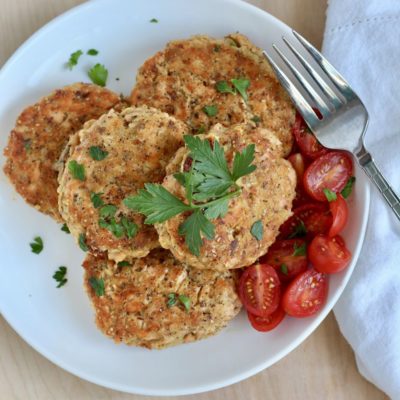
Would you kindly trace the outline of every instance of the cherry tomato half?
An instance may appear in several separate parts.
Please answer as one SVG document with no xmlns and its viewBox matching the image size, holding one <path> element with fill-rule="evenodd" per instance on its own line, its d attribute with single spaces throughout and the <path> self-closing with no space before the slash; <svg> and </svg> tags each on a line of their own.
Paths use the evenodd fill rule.
<svg viewBox="0 0 400 400">
<path fill-rule="evenodd" d="M 297 276 L 289 285 L 283 295 L 282 302 L 282 307 L 287 314 L 294 317 L 307 317 L 313 315 L 321 309 L 326 300 L 328 291 L 328 281 L 326 275 L 319 272 L 313 269 L 310 269 Z"/>
<path fill-rule="evenodd" d="M 261 332 L 265 332 L 270 331 L 280 324 L 285 316 L 285 313 L 280 305 L 274 312 L 269 315 L 265 317 L 260 317 L 252 314 L 248 312 L 248 318 L 253 328 Z"/>
<path fill-rule="evenodd" d="M 333 220 L 332 225 L 328 233 L 328 236 L 331 237 L 337 236 L 344 228 L 347 222 L 348 218 L 348 208 L 347 204 L 345 200 L 341 194 L 337 194 L 337 199 L 329 203 L 330 209 L 332 216 Z"/>
<path fill-rule="evenodd" d="M 269 247 L 268 253 L 261 258 L 261 262 L 265 263 L 274 267 L 277 272 L 279 277 L 282 282 L 290 280 L 300 273 L 306 271 L 308 263 L 306 248 L 306 243 L 304 239 L 292 239 L 288 240 L 278 240 Z"/>
<path fill-rule="evenodd" d="M 318 141 L 305 123 L 301 115 L 297 111 L 295 122 L 293 126 L 293 133 L 297 144 L 302 154 L 312 159 L 315 159 L 322 155 L 327 153 L 328 149 L 321 145 Z"/>
<path fill-rule="evenodd" d="M 327 201 L 323 190 L 328 189 L 338 194 L 344 187 L 352 174 L 352 161 L 349 155 L 343 152 L 335 151 L 330 152 L 330 153 L 323 155 L 312 162 L 306 170 L 304 174 L 303 181 L 304 187 L 309 195 L 316 200 L 321 201 Z"/>
<path fill-rule="evenodd" d="M 239 279 L 239 296 L 246 310 L 255 315 L 263 317 L 267 316 L 276 310 L 280 301 L 280 282 L 277 274 L 273 267 L 266 264 L 254 264 L 246 269 Z"/>
<path fill-rule="evenodd" d="M 322 203 L 307 203 L 293 210 L 293 216 L 291 217 L 281 226 L 280 231 L 279 239 L 287 239 L 289 238 L 306 236 L 308 240 L 312 239 L 316 234 L 328 232 L 332 224 L 332 217 L 327 205 Z"/>
<path fill-rule="evenodd" d="M 310 261 L 318 272 L 329 273 L 335 273 L 340 271 L 347 267 L 351 259 L 351 252 L 346 248 L 344 240 L 339 235 L 332 238 L 324 235 L 317 235 L 309 245 L 308 254 Z"/>
</svg>

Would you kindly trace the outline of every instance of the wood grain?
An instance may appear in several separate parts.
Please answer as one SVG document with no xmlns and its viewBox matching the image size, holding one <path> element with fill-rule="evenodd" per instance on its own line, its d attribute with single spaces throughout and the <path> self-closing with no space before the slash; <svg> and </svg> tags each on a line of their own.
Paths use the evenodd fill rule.
<svg viewBox="0 0 400 400">
<path fill-rule="evenodd" d="M 341 335 L 332 312 L 323 323 L 301 346 L 275 365 L 253 377 L 242 382 L 223 389 L 199 395 L 181 397 L 181 399 L 202 400 L 237 400 L 242 399 L 341 400 L 378 400 L 387 398 L 384 394 L 363 379 L 357 371 L 352 350 Z M 11 400 L 106 400 L 144 400 L 142 396 L 125 394 L 100 387 L 82 380 L 60 369 L 40 355 L 25 343 L 0 316 L 0 399 Z M 21 43 L 40 27 L 55 16 L 72 7 L 83 2 L 82 0 L 0 0 L 2 7 L 0 15 L 0 65 L 2 65 Z M 290 25 L 319 47 L 321 43 L 325 18 L 326 0 L 249 0 L 248 2 L 264 9 Z"/>
</svg>

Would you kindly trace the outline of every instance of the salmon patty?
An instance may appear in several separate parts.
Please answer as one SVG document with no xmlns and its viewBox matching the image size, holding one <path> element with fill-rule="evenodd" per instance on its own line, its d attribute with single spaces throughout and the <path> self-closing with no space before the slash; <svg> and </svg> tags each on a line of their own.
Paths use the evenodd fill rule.
<svg viewBox="0 0 400 400">
<path fill-rule="evenodd" d="M 97 325 L 103 333 L 118 342 L 155 349 L 159 349 L 174 345 L 195 341 L 215 334 L 226 326 L 228 322 L 238 314 L 242 305 L 236 293 L 236 273 L 228 271 L 221 273 L 209 270 L 202 271 L 186 267 L 175 260 L 170 253 L 162 249 L 155 249 L 146 257 L 132 260 L 132 264 L 120 266 L 103 255 L 88 255 L 83 265 L 85 269 L 85 285 L 95 311 Z"/>
<path fill-rule="evenodd" d="M 122 104 L 119 96 L 109 90 L 93 84 L 77 83 L 56 90 L 33 105 L 27 108 L 19 115 L 15 127 L 11 132 L 7 146 L 4 151 L 7 160 L 4 167 L 4 171 L 20 195 L 31 205 L 46 214 L 61 222 L 62 220 L 58 210 L 57 175 L 55 164 L 72 134 L 81 129 L 86 121 L 97 118 L 112 108 L 121 108 Z"/>
<path fill-rule="evenodd" d="M 205 133 L 217 122 L 229 127 L 235 123 L 249 122 L 266 128 L 275 133 L 282 143 L 284 154 L 289 154 L 293 141 L 291 129 L 295 115 L 295 110 L 287 95 L 275 76 L 268 62 L 263 55 L 261 50 L 254 45 L 242 34 L 233 34 L 221 39 L 216 39 L 206 36 L 195 36 L 187 40 L 171 41 L 165 48 L 146 61 L 137 74 L 136 83 L 131 94 L 132 105 L 149 105 L 164 111 L 187 123 L 193 133 Z M 248 97 L 247 101 L 234 87 L 232 79 L 248 80 L 249 86 L 246 92 Z"/>
<path fill-rule="evenodd" d="M 108 252 L 108 256 L 117 262 L 134 257 L 144 257 L 154 248 L 159 246 L 157 233 L 153 227 L 143 223 L 144 218 L 139 214 L 132 212 L 123 205 L 122 200 L 129 194 L 134 194 L 148 182 L 161 182 L 165 175 L 165 167 L 182 143 L 184 134 L 187 129 L 184 123 L 158 110 L 144 106 L 137 108 L 127 108 L 119 113 L 113 110 L 93 122 L 89 122 L 86 127 L 72 137 L 67 147 L 65 156 L 65 166 L 59 176 L 59 210 L 72 233 L 82 246 L 82 241 L 93 252 Z"/>
<path fill-rule="evenodd" d="M 206 135 L 200 137 L 218 141 L 224 149 L 228 165 L 232 165 L 234 154 L 253 142 L 255 146 L 255 158 L 253 163 L 256 167 L 255 171 L 239 179 L 237 183 L 243 192 L 239 196 L 230 200 L 227 214 L 223 217 L 212 220 L 215 227 L 215 237 L 211 240 L 204 238 L 199 257 L 191 253 L 185 243 L 184 237 L 179 234 L 179 228 L 185 217 L 182 213 L 164 222 L 156 225 L 161 246 L 170 250 L 176 259 L 193 267 L 203 269 L 212 269 L 221 271 L 234 268 L 241 268 L 252 264 L 265 253 L 278 235 L 280 225 L 292 215 L 291 208 L 295 195 L 296 177 L 291 164 L 281 157 L 283 152 L 281 143 L 274 134 L 263 128 L 255 128 L 251 125 L 241 124 L 226 128 L 218 124 Z M 185 188 L 174 178 L 174 173 L 184 171 L 189 151 L 185 148 L 181 148 L 167 168 L 167 174 L 162 186 L 185 202 Z M 258 238 L 252 234 L 252 228 L 255 223 L 261 224 L 263 231 L 262 238 Z"/>
</svg>

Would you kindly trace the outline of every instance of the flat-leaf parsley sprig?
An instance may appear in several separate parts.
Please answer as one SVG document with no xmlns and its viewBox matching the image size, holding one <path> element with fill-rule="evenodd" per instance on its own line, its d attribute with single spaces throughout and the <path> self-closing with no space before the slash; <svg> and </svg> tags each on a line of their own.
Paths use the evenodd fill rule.
<svg viewBox="0 0 400 400">
<path fill-rule="evenodd" d="M 188 171 L 180 172 L 174 175 L 176 179 L 185 189 L 186 202 L 184 202 L 159 184 L 147 183 L 144 189 L 139 190 L 137 195 L 128 197 L 124 200 L 124 204 L 129 208 L 145 215 L 145 224 L 162 223 L 177 215 L 184 213 L 186 217 L 179 229 L 179 234 L 185 237 L 185 242 L 189 249 L 194 255 L 199 256 L 201 247 L 203 243 L 202 236 L 210 240 L 214 238 L 215 232 L 215 225 L 209 220 L 224 216 L 228 210 L 229 200 L 241 194 L 241 189 L 237 182 L 240 178 L 253 172 L 257 167 L 253 165 L 255 149 L 255 144 L 250 144 L 241 152 L 236 152 L 233 162 L 232 170 L 230 170 L 222 147 L 216 139 L 212 145 L 208 139 L 203 140 L 195 136 L 185 136 L 184 139 L 187 147 L 190 151 L 188 159 L 192 161 Z"/>
</svg>

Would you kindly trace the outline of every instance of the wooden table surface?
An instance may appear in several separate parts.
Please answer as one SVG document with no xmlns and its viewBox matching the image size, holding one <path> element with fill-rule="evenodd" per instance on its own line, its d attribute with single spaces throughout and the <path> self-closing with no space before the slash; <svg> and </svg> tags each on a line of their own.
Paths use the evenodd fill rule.
<svg viewBox="0 0 400 400">
<path fill-rule="evenodd" d="M 223 389 L 199 395 L 182 397 L 182 398 L 201 400 L 205 399 L 218 400 L 254 399 L 327 400 L 331 399 L 372 400 L 387 399 L 385 395 L 361 377 L 356 368 L 353 352 L 340 333 L 332 312 L 321 325 L 304 343 L 282 360 L 270 368 L 247 380 Z M 64 371 L 47 360 L 36 352 L 19 337 L 0 315 L 0 399 L 9 400 L 19 399 L 23 400 L 106 399 L 120 400 L 124 399 L 139 400 L 145 397 L 126 394 L 103 388 L 80 379 Z M 0 0 L 2 7 L 0 15 L 0 67 L 19 45 L 46 22 L 68 9 L 83 2 L 83 0 Z M 297 30 L 317 46 L 321 46 L 327 0 L 248 0 L 252 3 L 276 16 Z"/>
</svg>

